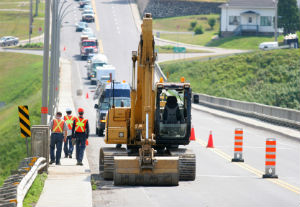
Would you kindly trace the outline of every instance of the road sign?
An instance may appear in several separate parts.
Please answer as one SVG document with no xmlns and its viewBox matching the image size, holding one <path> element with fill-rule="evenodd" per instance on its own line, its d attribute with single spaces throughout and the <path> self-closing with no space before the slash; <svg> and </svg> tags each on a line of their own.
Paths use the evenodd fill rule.
<svg viewBox="0 0 300 207">
<path fill-rule="evenodd" d="M 156 32 L 156 37 L 159 38 L 160 38 L 160 32 Z"/>
<path fill-rule="evenodd" d="M 184 47 L 173 47 L 173 52 L 176 53 L 186 53 L 186 48 Z"/>
<path fill-rule="evenodd" d="M 21 137 L 23 138 L 30 137 L 31 135 L 30 125 L 29 114 L 28 106 L 24 105 L 25 106 L 18 106 L 19 114 L 20 125 L 21 133 Z"/>
<path fill-rule="evenodd" d="M 38 30 L 39 34 L 43 33 L 42 32 L 42 28 L 40 26 Z"/>
</svg>

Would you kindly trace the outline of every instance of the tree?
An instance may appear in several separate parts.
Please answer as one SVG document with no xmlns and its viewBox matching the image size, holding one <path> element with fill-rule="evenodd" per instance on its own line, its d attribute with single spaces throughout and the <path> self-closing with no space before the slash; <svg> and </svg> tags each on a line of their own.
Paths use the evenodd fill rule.
<svg viewBox="0 0 300 207">
<path fill-rule="evenodd" d="M 214 18 L 209 18 L 208 21 L 209 26 L 210 24 L 211 30 L 212 30 L 216 23 L 216 19 Z"/>
<path fill-rule="evenodd" d="M 197 24 L 197 21 L 193 21 L 191 22 L 190 23 L 190 28 L 193 29 L 194 29 Z"/>
<path fill-rule="evenodd" d="M 279 0 L 278 3 L 278 27 L 284 29 L 284 34 L 294 33 L 298 30 L 300 29 L 299 14 L 299 9 L 297 5 L 297 0 Z"/>
<path fill-rule="evenodd" d="M 196 27 L 195 26 L 194 32 L 196 35 L 201 34 L 203 34 L 203 29 L 201 25 L 200 25 Z"/>
</svg>

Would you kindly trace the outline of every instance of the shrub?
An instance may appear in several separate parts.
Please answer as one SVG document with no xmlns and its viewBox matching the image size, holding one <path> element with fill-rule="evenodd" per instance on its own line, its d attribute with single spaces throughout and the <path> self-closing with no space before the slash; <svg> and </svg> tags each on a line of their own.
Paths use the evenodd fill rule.
<svg viewBox="0 0 300 207">
<path fill-rule="evenodd" d="M 191 23 L 190 21 L 190 26 L 193 30 L 197 24 L 197 21 L 193 21 Z"/>
<path fill-rule="evenodd" d="M 201 25 L 196 27 L 195 27 L 194 31 L 196 35 L 203 34 L 203 29 Z"/>
<path fill-rule="evenodd" d="M 216 19 L 214 18 L 209 18 L 208 21 L 209 26 L 210 24 L 211 29 L 213 29 L 213 27 L 214 27 L 216 23 Z"/>
</svg>

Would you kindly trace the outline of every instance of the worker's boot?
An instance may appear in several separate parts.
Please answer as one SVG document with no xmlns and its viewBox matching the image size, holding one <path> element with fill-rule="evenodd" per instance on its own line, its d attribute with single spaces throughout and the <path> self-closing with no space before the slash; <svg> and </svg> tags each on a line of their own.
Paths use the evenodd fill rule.
<svg viewBox="0 0 300 207">
<path fill-rule="evenodd" d="M 51 160 L 49 163 L 50 165 L 55 163 L 55 161 Z"/>
<path fill-rule="evenodd" d="M 69 154 L 69 158 L 72 158 L 72 154 Z"/>
</svg>

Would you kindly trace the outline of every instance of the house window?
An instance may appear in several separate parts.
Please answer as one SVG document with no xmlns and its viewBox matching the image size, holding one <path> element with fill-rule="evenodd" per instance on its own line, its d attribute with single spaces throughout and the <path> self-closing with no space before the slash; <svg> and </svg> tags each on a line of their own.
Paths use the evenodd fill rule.
<svg viewBox="0 0 300 207">
<path fill-rule="evenodd" d="M 248 23 L 252 23 L 252 17 L 249 17 L 248 19 Z"/>
<path fill-rule="evenodd" d="M 240 16 L 229 16 L 229 25 L 239 25 L 240 23 Z"/>
<path fill-rule="evenodd" d="M 260 26 L 271 26 L 272 24 L 272 17 L 270 16 L 261 16 L 260 19 Z"/>
</svg>

